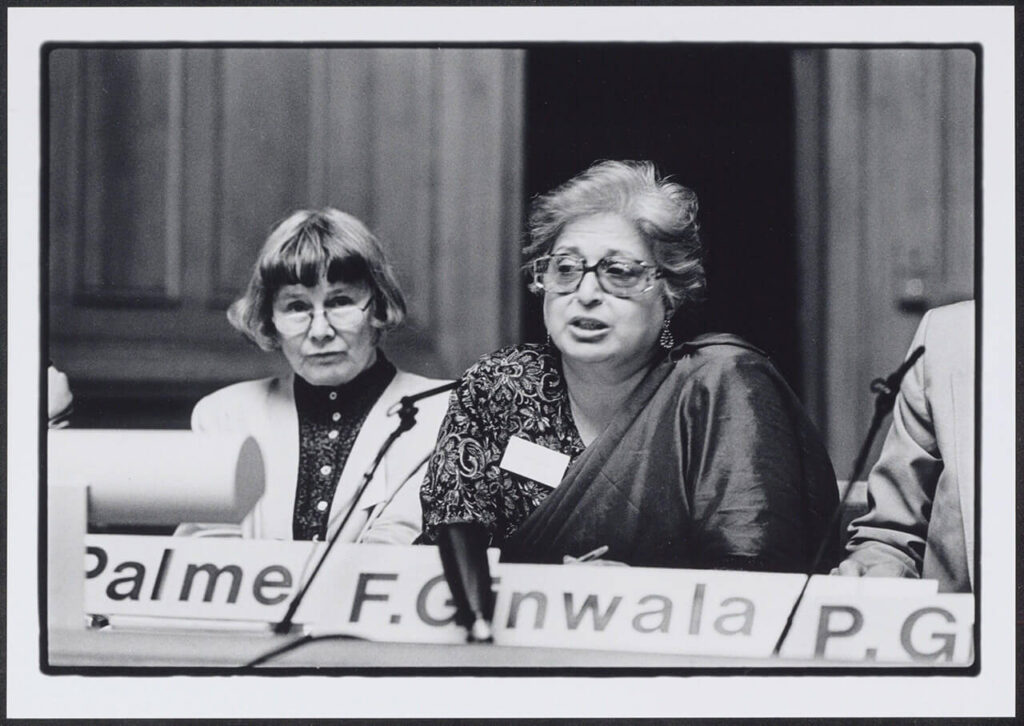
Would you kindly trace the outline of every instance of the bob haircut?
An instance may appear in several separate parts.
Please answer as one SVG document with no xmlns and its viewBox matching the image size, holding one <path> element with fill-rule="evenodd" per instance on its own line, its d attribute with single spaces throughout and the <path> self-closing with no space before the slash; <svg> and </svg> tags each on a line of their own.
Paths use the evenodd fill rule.
<svg viewBox="0 0 1024 726">
<path fill-rule="evenodd" d="M 362 222 L 353 216 L 332 208 L 319 210 L 298 210 L 276 225 L 264 243 L 244 295 L 232 304 L 227 311 L 228 322 L 262 349 L 269 351 L 280 347 L 277 331 L 273 323 L 273 302 L 278 291 L 286 285 L 299 284 L 314 288 L 321 281 L 367 284 L 372 296 L 371 325 L 377 330 L 377 339 L 404 322 L 407 304 L 378 241 Z"/>
<path fill-rule="evenodd" d="M 699 226 L 696 220 L 698 205 L 696 194 L 691 190 L 660 176 L 650 161 L 600 161 L 547 194 L 536 197 L 532 202 L 528 223 L 529 241 L 523 252 L 526 264 L 550 252 L 565 227 L 573 221 L 588 216 L 610 213 L 617 214 L 633 225 L 650 248 L 665 284 L 665 303 L 671 313 L 684 305 L 703 301 L 705 292 L 704 249 L 698 234 Z"/>
</svg>

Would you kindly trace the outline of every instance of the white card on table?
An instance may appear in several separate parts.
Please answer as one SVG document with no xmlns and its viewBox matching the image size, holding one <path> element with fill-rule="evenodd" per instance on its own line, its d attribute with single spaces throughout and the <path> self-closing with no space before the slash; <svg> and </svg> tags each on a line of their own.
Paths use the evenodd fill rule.
<svg viewBox="0 0 1024 726">
<path fill-rule="evenodd" d="M 502 469 L 528 478 L 553 488 L 558 486 L 570 462 L 569 456 L 518 437 L 511 436 L 499 465 Z"/>
</svg>

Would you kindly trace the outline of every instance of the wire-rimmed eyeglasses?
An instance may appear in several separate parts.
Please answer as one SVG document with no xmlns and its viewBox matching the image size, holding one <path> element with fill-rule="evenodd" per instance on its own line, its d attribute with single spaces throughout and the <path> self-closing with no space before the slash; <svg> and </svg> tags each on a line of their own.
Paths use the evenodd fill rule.
<svg viewBox="0 0 1024 726">
<path fill-rule="evenodd" d="M 594 272 L 600 287 L 604 292 L 617 297 L 626 298 L 638 296 L 653 288 L 656 280 L 660 277 L 660 272 L 655 264 L 619 257 L 605 257 L 589 267 L 584 258 L 568 254 L 557 254 L 537 258 L 528 266 L 535 287 L 546 292 L 561 294 L 575 292 L 587 272 Z"/>
<path fill-rule="evenodd" d="M 316 308 L 306 301 L 298 300 L 289 301 L 283 309 L 274 309 L 273 314 L 273 323 L 279 334 L 286 337 L 290 337 L 306 333 L 310 327 L 318 309 L 322 311 L 329 325 L 336 331 L 350 330 L 357 327 L 362 322 L 365 312 L 373 301 L 372 295 L 364 304 L 359 305 L 346 296 L 336 299 L 329 299 L 322 308 Z"/>
</svg>

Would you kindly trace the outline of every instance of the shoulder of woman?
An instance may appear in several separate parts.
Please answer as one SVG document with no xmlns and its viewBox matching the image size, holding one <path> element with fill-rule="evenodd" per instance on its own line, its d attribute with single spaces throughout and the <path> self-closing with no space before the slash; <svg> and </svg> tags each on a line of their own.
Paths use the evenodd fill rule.
<svg viewBox="0 0 1024 726">
<path fill-rule="evenodd" d="M 776 369 L 765 352 L 759 348 L 739 337 L 731 334 L 714 333 L 700 336 L 677 346 L 671 353 L 671 357 L 675 362 L 675 373 L 691 379 L 697 374 L 696 379 L 712 383 L 733 378 L 767 374 L 774 378 L 778 376 Z"/>
<path fill-rule="evenodd" d="M 261 379 L 243 381 L 223 387 L 202 398 L 193 409 L 193 422 L 200 420 L 243 412 L 250 407 L 264 405 L 270 398 L 289 395 L 289 380 L 285 377 L 273 377 Z"/>
<path fill-rule="evenodd" d="M 467 370 L 463 377 L 465 379 L 472 379 L 510 373 L 521 375 L 533 370 L 540 371 L 551 367 L 554 362 L 554 358 L 547 345 L 526 343 L 506 346 L 483 356 Z"/>
<path fill-rule="evenodd" d="M 424 376 L 397 368 L 392 385 L 396 390 L 401 391 L 403 396 L 411 392 L 417 392 L 425 390 L 448 383 L 452 379 L 437 379 Z"/>
</svg>

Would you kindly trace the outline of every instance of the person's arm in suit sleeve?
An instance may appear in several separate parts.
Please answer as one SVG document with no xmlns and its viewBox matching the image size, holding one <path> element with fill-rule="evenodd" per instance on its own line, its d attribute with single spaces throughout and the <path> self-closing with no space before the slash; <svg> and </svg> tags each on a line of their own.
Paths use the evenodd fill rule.
<svg viewBox="0 0 1024 726">
<path fill-rule="evenodd" d="M 937 483 L 943 464 L 937 445 L 927 393 L 929 356 L 927 350 L 905 377 L 896 400 L 892 422 L 878 460 L 867 479 L 868 512 L 850 523 L 850 539 L 847 545 L 848 557 L 839 565 L 838 574 L 851 575 L 919 577 L 925 549 L 929 517 Z M 910 346 L 910 351 L 925 344 L 930 313 L 926 313 Z"/>
</svg>

